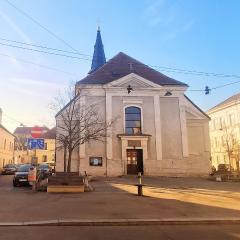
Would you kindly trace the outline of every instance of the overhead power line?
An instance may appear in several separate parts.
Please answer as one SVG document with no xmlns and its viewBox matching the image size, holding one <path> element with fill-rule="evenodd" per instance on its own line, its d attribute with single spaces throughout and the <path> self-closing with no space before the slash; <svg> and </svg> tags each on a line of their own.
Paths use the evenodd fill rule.
<svg viewBox="0 0 240 240">
<path fill-rule="evenodd" d="M 25 63 L 38 66 L 39 67 L 54 71 L 60 72 L 65 74 L 73 76 L 78 77 L 76 74 L 61 70 L 57 68 L 45 65 L 40 64 L 30 61 L 24 59 L 18 58 L 5 54 L 4 54 L 0 52 L 0 56 L 1 56 L 12 59 Z"/>
<path fill-rule="evenodd" d="M 29 19 L 37 25 L 46 31 L 55 38 L 67 46 L 75 52 L 79 53 L 78 52 L 78 50 L 77 50 L 71 45 L 66 41 L 53 32 L 53 31 L 46 27 L 42 24 L 27 13 L 8 0 L 5 0 L 7 3 L 23 15 Z"/>
<path fill-rule="evenodd" d="M 74 56 L 63 54 L 46 51 L 35 49 L 18 46 L 10 44 L 0 43 L 0 45 L 2 45 L 17 48 L 21 49 L 26 50 L 43 53 L 53 55 L 59 56 L 76 59 L 80 60 L 84 60 L 91 61 L 91 59 L 87 58 L 85 58 Z M 207 93 L 205 94 L 209 94 L 211 90 L 213 90 L 227 86 L 235 84 L 240 83 L 240 81 L 236 81 L 234 82 L 228 83 L 224 85 L 217 86 L 212 88 L 209 88 L 210 87 L 206 86 L 208 88 L 203 89 L 190 89 L 187 91 L 201 91 Z M 240 78 L 240 76 L 238 75 L 229 75 L 229 74 L 224 77 L 235 77 Z M 174 72 L 176 71 L 169 70 L 165 70 L 168 72 Z M 150 68 L 151 67 L 161 67 L 159 66 L 155 66 L 149 65 Z M 147 65 L 139 63 L 139 65 L 146 66 L 149 66 Z M 191 73 L 187 73 L 185 74 L 189 74 Z M 110 62 L 114 63 L 113 61 Z M 49 69 L 51 68 L 49 67 L 48 67 Z M 32 64 L 34 64 L 33 62 Z M 220 75 L 219 73 L 218 75 Z"/>
<path fill-rule="evenodd" d="M 0 45 L 16 48 L 22 49 L 25 50 L 37 52 L 53 55 L 65 57 L 70 58 L 82 60 L 86 60 L 91 61 L 91 59 L 85 58 L 74 56 L 58 53 L 46 51 L 30 48 L 24 47 L 19 46 L 5 43 L 0 43 Z"/>
<path fill-rule="evenodd" d="M 222 85 L 221 85 L 211 88 L 213 90 L 225 87 L 230 85 L 234 85 L 235 84 L 240 83 L 240 81 L 234 81 L 236 82 L 232 82 Z"/>
<path fill-rule="evenodd" d="M 193 70 L 177 68 L 163 66 L 153 65 L 147 65 L 150 67 L 160 69 L 165 72 L 170 72 L 191 75 L 204 76 L 208 76 L 228 78 L 240 78 L 240 75 L 234 74 L 216 73 L 212 72 L 208 72 Z M 92 57 L 92 55 L 77 52 L 67 51 L 62 49 L 54 48 L 46 46 L 34 44 L 31 44 L 24 42 L 13 40 L 8 39 L 0 37 L 0 41 L 1 40 L 8 42 L 20 44 L 49 50 L 54 51 L 77 55 L 89 57 L 93 58 Z M 53 53 L 42 51 L 42 53 L 52 54 L 65 57 L 76 58 L 71 56 L 65 55 L 59 55 L 55 53 Z M 6 46 L 13 47 L 18 47 L 27 50 L 32 50 L 34 51 L 35 49 L 24 48 L 19 46 L 15 46 L 10 44 L 6 44 Z M 91 61 L 91 59 L 80 58 L 78 59 Z M 146 65 L 144 64 L 138 63 L 140 64 L 138 65 Z M 41 52 L 38 49 L 37 52 Z"/>
<path fill-rule="evenodd" d="M 233 74 L 211 73 L 193 70 L 182 69 L 167 67 L 155 66 L 149 65 L 149 67 L 158 68 L 158 69 L 162 69 L 162 71 L 178 73 L 185 74 L 189 74 L 202 76 L 212 76 L 216 77 L 233 78 L 240 78 L 240 76 L 238 75 Z M 73 47 L 67 42 L 42 24 L 27 13 L 8 0 L 5 0 L 7 3 L 23 15 L 29 19 L 47 32 L 61 42 L 70 48 L 76 53 L 80 55 L 82 55 L 81 53 L 80 53 Z M 72 58 L 91 61 L 91 59 L 84 58 L 80 58 L 73 56 L 51 52 L 43 51 L 35 49 L 26 48 L 18 46 L 12 46 L 14 45 L 0 43 L 2 45 L 9 46 L 22 49 L 49 54 L 71 58 Z M 223 87 L 234 84 L 239 83 L 240 81 L 236 81 L 238 82 L 234 82 L 212 88 L 209 88 L 207 85 L 204 90 L 206 94 L 209 94 L 212 89 L 215 89 Z M 57 51 L 66 52 L 64 53 L 71 53 L 63 50 L 61 50 L 38 45 L 33 46 L 35 45 L 32 44 L 31 46 L 43 48 L 50 50 Z M 85 56 L 91 56 L 89 55 L 83 55 Z M 23 43 L 18 42 L 18 43 L 23 44 Z M 200 90 L 195 90 L 198 91 Z"/>
<path fill-rule="evenodd" d="M 22 122 L 12 117 L 5 113 L 4 112 L 4 116 L 9 119 L 18 123 L 23 126 L 25 126 Z"/>
<path fill-rule="evenodd" d="M 85 54 L 77 52 L 63 50 L 61 49 L 54 48 L 41 45 L 33 44 L 28 43 L 14 40 L 7 39 L 5 38 L 1 38 L 0 36 L 0 40 L 2 40 L 8 42 L 15 43 L 23 45 L 35 47 L 49 50 L 61 52 L 71 54 L 76 54 L 82 56 L 92 57 L 92 55 Z"/>
</svg>

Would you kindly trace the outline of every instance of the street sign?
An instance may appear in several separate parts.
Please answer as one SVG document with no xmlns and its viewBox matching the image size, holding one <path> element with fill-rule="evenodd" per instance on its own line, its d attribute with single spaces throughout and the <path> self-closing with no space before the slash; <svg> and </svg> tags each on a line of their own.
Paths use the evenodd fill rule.
<svg viewBox="0 0 240 240">
<path fill-rule="evenodd" d="M 34 138 L 28 138 L 28 148 L 29 150 L 38 149 L 44 149 L 44 139 Z"/>
<path fill-rule="evenodd" d="M 31 130 L 31 134 L 32 138 L 40 138 L 42 135 L 42 128 L 38 127 L 33 127 Z"/>
</svg>

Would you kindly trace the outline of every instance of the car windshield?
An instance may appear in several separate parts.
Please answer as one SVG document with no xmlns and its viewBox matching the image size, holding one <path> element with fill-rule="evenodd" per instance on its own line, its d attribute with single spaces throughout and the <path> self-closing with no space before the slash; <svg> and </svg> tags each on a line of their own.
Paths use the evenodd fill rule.
<svg viewBox="0 0 240 240">
<path fill-rule="evenodd" d="M 4 166 L 6 167 L 4 168 L 14 168 L 16 166 L 12 164 L 8 164 Z"/>
<path fill-rule="evenodd" d="M 32 165 L 21 165 L 18 169 L 19 172 L 29 172 L 29 170 L 31 166 Z"/>
</svg>

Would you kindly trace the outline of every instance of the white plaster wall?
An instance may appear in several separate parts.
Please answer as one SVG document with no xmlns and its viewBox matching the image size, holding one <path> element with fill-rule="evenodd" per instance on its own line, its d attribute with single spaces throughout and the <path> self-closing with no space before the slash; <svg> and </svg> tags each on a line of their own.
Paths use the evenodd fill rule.
<svg viewBox="0 0 240 240">
<path fill-rule="evenodd" d="M 181 133 L 180 120 L 179 109 L 178 98 L 175 98 L 172 97 L 168 98 L 160 98 L 161 117 L 162 139 L 162 143 L 163 159 L 178 159 L 182 158 L 182 148 Z"/>
</svg>

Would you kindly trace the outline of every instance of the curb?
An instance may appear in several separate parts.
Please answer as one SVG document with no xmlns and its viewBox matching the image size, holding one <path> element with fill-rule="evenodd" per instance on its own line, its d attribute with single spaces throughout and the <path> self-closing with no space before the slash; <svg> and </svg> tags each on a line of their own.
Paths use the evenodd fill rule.
<svg viewBox="0 0 240 240">
<path fill-rule="evenodd" d="M 157 225 L 197 225 L 201 224 L 203 225 L 210 224 L 214 225 L 221 224 L 240 224 L 240 218 L 223 219 L 203 219 L 193 218 L 191 219 L 59 219 L 55 220 L 37 221 L 12 222 L 0 222 L 0 227 L 11 227 L 34 226 L 136 226 Z"/>
</svg>

